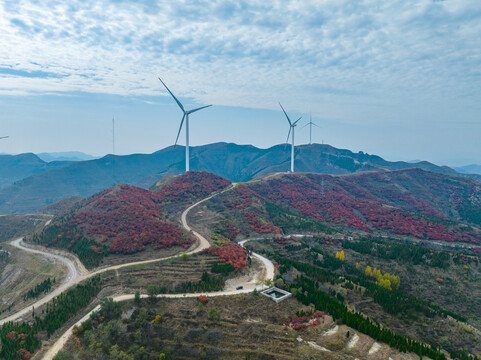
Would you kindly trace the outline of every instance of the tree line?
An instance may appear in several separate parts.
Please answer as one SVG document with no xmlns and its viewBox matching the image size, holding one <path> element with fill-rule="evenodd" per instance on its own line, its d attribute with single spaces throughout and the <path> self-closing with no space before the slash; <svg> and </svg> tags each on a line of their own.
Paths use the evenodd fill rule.
<svg viewBox="0 0 481 360">
<path fill-rule="evenodd" d="M 427 356 L 434 360 L 447 360 L 446 356 L 442 353 L 440 348 L 436 346 L 425 344 L 402 335 L 396 334 L 360 313 L 349 311 L 346 306 L 319 289 L 320 283 L 304 276 L 299 276 L 297 279 L 298 285 L 303 291 L 297 291 L 296 296 L 299 301 L 306 305 L 314 304 L 316 310 L 326 311 L 332 316 L 334 320 L 338 319 L 348 326 L 353 328 L 369 336 L 378 341 L 383 342 L 397 349 L 402 352 L 411 352 L 415 353 L 421 357 Z M 478 360 L 478 357 L 469 355 L 465 353 L 457 353 L 453 352 L 451 355 L 459 359 L 468 360 Z"/>
<path fill-rule="evenodd" d="M 46 331 L 47 338 L 49 337 L 82 309 L 89 304 L 93 297 L 97 295 L 101 289 L 102 285 L 100 276 L 96 276 L 70 289 L 56 297 L 46 304 L 46 309 L 42 311 L 43 318 L 36 314 L 34 307 L 32 311 L 33 322 L 9 322 L 0 326 L 0 338 L 1 342 L 0 359 L 11 360 L 17 359 L 26 360 L 30 359 L 35 350 L 40 346 L 41 342 L 38 335 L 42 331 Z"/>
<path fill-rule="evenodd" d="M 32 289 L 30 289 L 24 296 L 23 298 L 25 302 L 29 299 L 33 298 L 37 298 L 42 293 L 46 294 L 51 290 L 52 286 L 56 283 L 56 279 L 54 277 L 53 280 L 50 277 L 38 284 Z"/>
<path fill-rule="evenodd" d="M 423 264 L 432 267 L 446 268 L 449 267 L 451 255 L 445 251 L 433 251 L 424 247 L 392 241 L 388 242 L 380 239 L 375 239 L 363 238 L 358 241 L 342 241 L 342 247 L 346 249 L 350 249 L 362 254 L 370 255 L 378 258 L 385 259 L 395 260 L 400 263 L 408 263 L 414 265 Z"/>
<path fill-rule="evenodd" d="M 344 275 L 344 279 L 365 288 L 366 290 L 365 294 L 373 297 L 374 301 L 382 306 L 385 311 L 391 314 L 395 315 L 400 313 L 404 314 L 411 311 L 415 311 L 423 313 L 430 318 L 436 315 L 444 317 L 450 316 L 462 322 L 466 322 L 466 318 L 458 314 L 427 301 L 405 293 L 399 289 L 389 289 L 374 283 L 368 275 L 353 265 L 344 262 L 338 259 L 324 251 L 313 246 L 309 251 L 308 261 L 310 259 L 315 266 L 334 271 L 342 268 Z M 318 260 L 318 254 L 323 255 L 323 261 Z M 332 276 L 339 276 L 336 272 Z"/>
</svg>

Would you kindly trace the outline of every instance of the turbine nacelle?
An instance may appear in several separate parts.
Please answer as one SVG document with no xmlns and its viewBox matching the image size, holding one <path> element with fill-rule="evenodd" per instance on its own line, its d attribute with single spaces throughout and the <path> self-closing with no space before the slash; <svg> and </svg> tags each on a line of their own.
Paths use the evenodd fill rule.
<svg viewBox="0 0 481 360">
<path fill-rule="evenodd" d="M 293 129 L 297 126 L 297 122 L 302 119 L 302 116 L 300 117 L 293 123 L 291 124 L 290 122 L 290 126 L 286 141 L 286 145 L 287 143 L 292 129 L 293 132 Z"/>
</svg>

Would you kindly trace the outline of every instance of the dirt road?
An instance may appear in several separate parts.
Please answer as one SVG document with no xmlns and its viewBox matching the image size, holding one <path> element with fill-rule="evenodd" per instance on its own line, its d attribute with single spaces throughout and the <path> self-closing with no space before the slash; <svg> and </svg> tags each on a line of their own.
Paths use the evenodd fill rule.
<svg viewBox="0 0 481 360">
<path fill-rule="evenodd" d="M 94 271 L 87 274 L 83 274 L 79 270 L 74 261 L 64 256 L 26 247 L 21 238 L 11 242 L 12 245 L 22 250 L 50 257 L 62 262 L 68 267 L 69 273 L 62 281 L 61 285 L 51 293 L 31 305 L 0 321 L 0 325 L 8 321 L 16 320 L 30 312 L 33 306 L 37 308 L 69 288 L 86 279 L 106 271 L 115 270 L 125 267 L 162 261 L 181 256 L 181 254 L 156 259 L 134 262 L 112 266 Z M 199 241 L 190 248 L 186 253 L 189 254 L 194 254 L 202 251 L 210 246 L 209 241 L 203 236 L 191 228 L 187 221 L 188 213 L 194 208 L 200 204 L 224 192 L 234 188 L 236 184 L 232 184 L 227 188 L 220 192 L 209 196 L 188 207 L 181 215 L 182 226 L 188 231 L 192 233 Z M 63 347 L 72 333 L 73 327 L 87 320 L 91 313 L 99 310 L 99 306 L 97 306 L 74 325 L 67 330 L 48 351 L 43 358 L 45 360 L 51 360 Z M 265 290 L 264 280 L 274 280 L 274 266 L 272 262 L 266 258 L 253 252 L 252 255 L 261 261 L 265 268 L 263 280 L 254 288 L 258 290 Z M 248 288 L 236 290 L 212 292 L 208 293 L 208 297 L 227 296 L 251 292 L 254 289 L 250 286 Z M 197 297 L 203 293 L 190 293 L 188 294 L 163 294 L 156 296 L 160 298 L 174 298 Z M 134 298 L 134 294 L 125 294 L 114 298 L 115 301 L 126 301 Z M 249 240 L 245 240 L 239 243 L 242 247 Z M 244 285 L 249 285 L 253 281 L 246 281 Z M 147 298 L 145 294 L 140 297 Z"/>
<path fill-rule="evenodd" d="M 32 311 L 32 307 L 38 308 L 60 294 L 67 289 L 76 284 L 79 276 L 81 276 L 78 269 L 75 265 L 73 261 L 66 257 L 60 255 L 56 255 L 51 253 L 30 248 L 23 245 L 23 238 L 19 238 L 9 243 L 13 246 L 24 251 L 41 255 L 47 258 L 53 259 L 66 265 L 68 272 L 67 276 L 62 279 L 60 285 L 50 293 L 37 301 L 33 304 L 7 317 L 0 320 L 0 325 L 1 325 L 7 322 L 16 320 Z"/>
</svg>

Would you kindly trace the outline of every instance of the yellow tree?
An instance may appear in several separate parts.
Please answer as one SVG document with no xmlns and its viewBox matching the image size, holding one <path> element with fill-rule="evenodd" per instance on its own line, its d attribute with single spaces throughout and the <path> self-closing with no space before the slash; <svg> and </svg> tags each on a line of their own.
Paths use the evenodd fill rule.
<svg viewBox="0 0 481 360">
<path fill-rule="evenodd" d="M 368 276 L 372 276 L 372 269 L 368 264 L 365 270 L 365 274 Z"/>
</svg>

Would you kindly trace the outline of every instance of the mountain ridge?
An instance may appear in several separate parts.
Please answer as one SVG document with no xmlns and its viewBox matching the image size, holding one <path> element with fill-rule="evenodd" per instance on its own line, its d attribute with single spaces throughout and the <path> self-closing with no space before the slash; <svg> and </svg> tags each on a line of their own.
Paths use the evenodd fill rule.
<svg viewBox="0 0 481 360">
<path fill-rule="evenodd" d="M 22 179 L 11 185 L 0 190 L 0 213 L 14 213 L 31 212 L 66 197 L 73 196 L 86 197 L 118 183 L 123 183 L 148 188 L 163 176 L 181 174 L 184 170 L 184 146 L 171 146 L 149 154 L 134 154 L 122 156 L 107 155 L 99 159 L 69 163 L 55 163 L 58 167 Z M 262 149 L 249 145 L 240 145 L 232 143 L 214 143 L 207 145 L 192 147 L 190 164 L 193 171 L 204 170 L 223 177 L 234 182 L 243 182 L 275 172 L 285 172 L 289 170 L 290 150 L 284 145 L 276 145 L 267 149 Z M 323 144 L 297 145 L 295 153 L 297 171 L 339 175 L 357 172 L 398 170 L 408 168 L 417 168 L 438 173 L 472 178 L 481 182 L 481 176 L 461 174 L 448 167 L 439 166 L 426 162 L 413 163 L 401 162 L 390 162 L 376 155 L 370 155 L 361 151 L 357 153 Z"/>
</svg>

